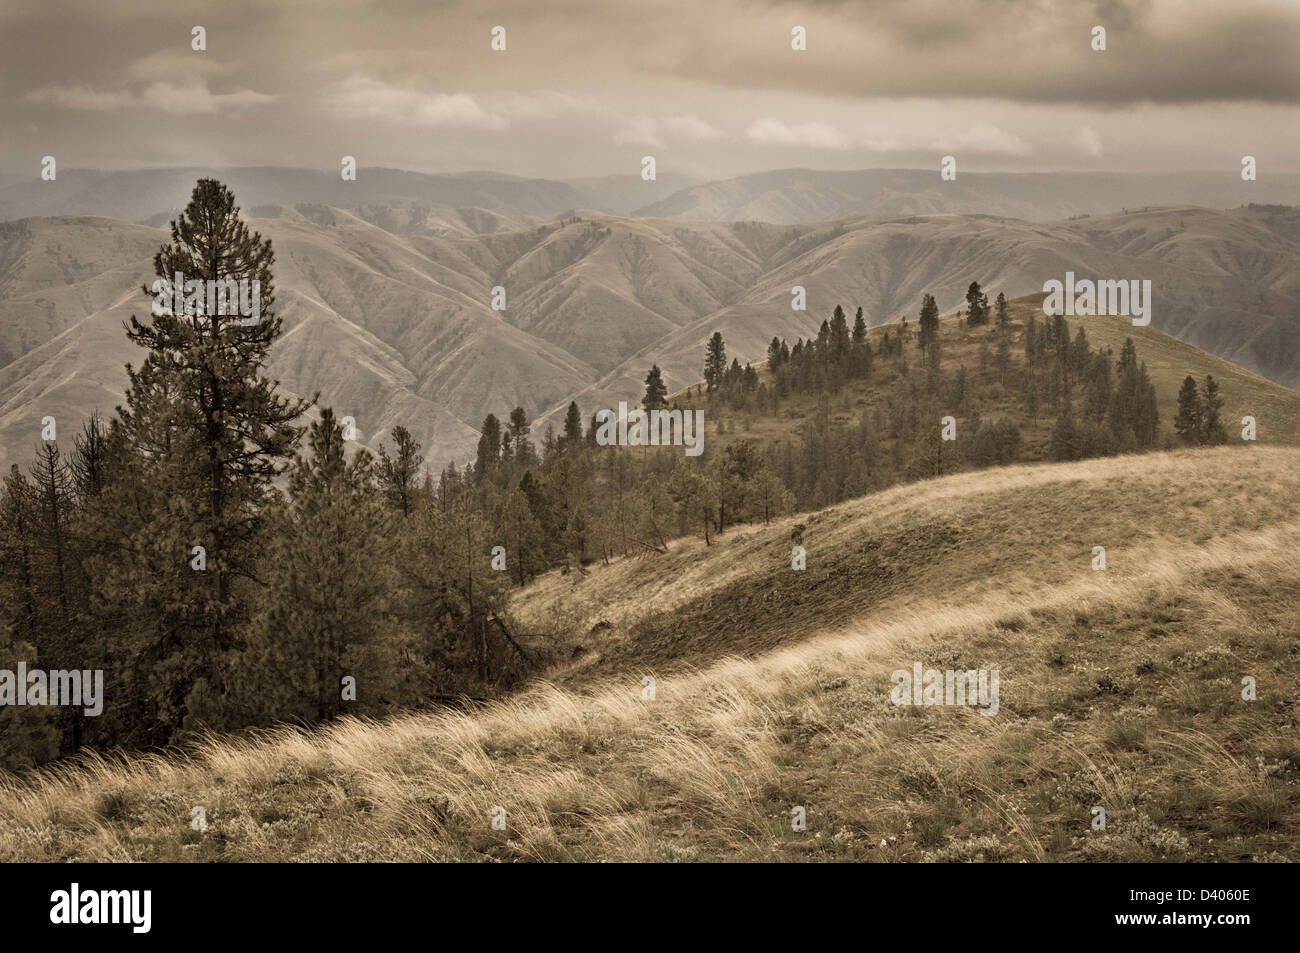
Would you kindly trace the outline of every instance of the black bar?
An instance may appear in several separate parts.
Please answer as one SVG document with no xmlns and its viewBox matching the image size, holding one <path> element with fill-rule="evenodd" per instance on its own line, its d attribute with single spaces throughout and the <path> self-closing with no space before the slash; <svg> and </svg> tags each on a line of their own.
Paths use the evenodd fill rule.
<svg viewBox="0 0 1300 953">
<path fill-rule="evenodd" d="M 1283 910 L 1294 880 L 1286 865 L 715 865 L 574 865 L 544 870 L 535 865 L 255 864 L 251 865 L 73 864 L 2 866 L 6 940 L 32 935 L 116 938 L 127 943 L 180 940 L 318 939 L 334 945 L 350 936 L 372 944 L 390 931 L 413 931 L 434 943 L 450 942 L 464 930 L 535 943 L 587 942 L 601 921 L 628 938 L 659 935 L 666 941 L 689 922 L 734 940 L 751 932 L 760 943 L 773 928 L 847 930 L 862 939 L 961 940 L 960 948 L 1019 937 L 1063 940 L 1132 936 L 1184 943 L 1194 937 L 1229 945 L 1251 931 L 1285 931 L 1294 917 Z M 132 924 L 53 924 L 54 892 L 69 892 L 75 882 L 83 899 L 88 891 L 150 891 L 148 932 L 136 933 Z M 1186 922 L 1206 916 L 1246 917 L 1249 922 Z M 1155 915 L 1152 923 L 1118 922 L 1134 915 Z"/>
</svg>

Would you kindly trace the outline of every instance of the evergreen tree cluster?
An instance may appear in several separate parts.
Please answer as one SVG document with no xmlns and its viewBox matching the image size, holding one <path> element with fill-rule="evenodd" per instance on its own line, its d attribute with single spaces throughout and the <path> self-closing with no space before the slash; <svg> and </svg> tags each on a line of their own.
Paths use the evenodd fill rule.
<svg viewBox="0 0 1300 953">
<path fill-rule="evenodd" d="M 1174 420 L 1174 431 L 1191 445 L 1219 445 L 1227 442 L 1227 435 L 1220 418 L 1223 401 L 1219 394 L 1218 382 L 1208 374 L 1199 389 L 1196 380 L 1189 375 L 1183 381 L 1177 399 L 1177 413 Z"/>
<path fill-rule="evenodd" d="M 556 567 L 576 571 L 595 560 L 608 561 L 616 556 L 666 551 L 668 540 L 697 531 L 707 542 L 733 524 L 757 520 L 769 521 L 792 510 L 793 500 L 751 441 L 737 441 L 718 453 L 707 452 L 699 459 L 686 458 L 679 446 L 632 447 L 623 452 L 596 443 L 597 424 L 593 414 L 584 433 L 582 413 L 575 402 L 570 402 L 561 434 L 549 427 L 537 447 L 527 438 L 527 430 L 494 450 L 481 441 L 478 459 L 461 470 L 452 464 L 442 471 L 433 499 L 440 508 L 459 501 L 483 514 L 514 560 L 512 578 L 521 586 L 539 573 Z M 647 375 L 643 409 L 681 409 L 676 403 L 670 408 L 657 366 Z M 524 411 L 517 407 L 510 418 L 524 420 Z M 483 425 L 487 434 L 493 415 Z"/>
<path fill-rule="evenodd" d="M 1071 339 L 1069 324 L 1061 315 L 1047 317 L 1040 327 L 1031 317 L 1025 332 L 1026 371 L 1024 377 L 1024 397 L 1036 416 L 1042 406 L 1057 414 L 1050 441 L 1051 459 L 1067 460 L 1152 449 L 1158 436 L 1159 417 L 1155 389 L 1144 363 L 1139 361 L 1133 339 L 1127 338 L 1116 361 L 1110 351 L 1093 351 L 1082 325 Z"/>
<path fill-rule="evenodd" d="M 482 514 L 460 499 L 438 506 L 437 494 L 419 485 L 420 447 L 402 427 L 394 429 L 392 452 L 348 451 L 345 428 L 326 407 L 306 432 L 298 422 L 311 403 L 286 398 L 262 371 L 281 324 L 273 308 L 273 246 L 243 224 L 229 189 L 202 178 L 154 263 L 159 278 L 260 282 L 261 320 L 245 323 L 239 315 L 205 314 L 201 305 L 130 322 L 126 334 L 145 351 L 139 366 L 129 366 L 126 401 L 108 421 L 93 416 L 67 452 L 56 439 L 41 441 L 29 474 L 13 467 L 0 490 L 0 668 L 103 672 L 104 714 L 86 718 L 80 706 L 0 706 L 0 764 L 20 768 L 87 747 L 149 747 L 184 741 L 202 730 L 330 719 L 344 712 L 371 715 L 510 685 L 529 669 L 529 655 L 514 637 L 504 613 L 505 582 L 486 557 L 499 536 Z M 512 450 L 522 421 L 513 418 L 501 441 Z"/>
<path fill-rule="evenodd" d="M 999 294 L 992 308 L 977 281 L 968 288 L 964 334 L 980 337 L 979 367 L 949 367 L 944 358 L 938 307 L 933 296 L 924 294 L 918 320 L 885 326 L 872 344 L 861 307 L 850 330 L 840 305 L 812 339 L 796 339 L 793 347 L 777 336 L 768 346 L 767 380 L 746 386 L 739 377 L 724 381 L 711 395 L 712 405 L 739 411 L 747 418 L 778 417 L 791 396 L 812 396 L 817 402 L 800 435 L 765 449 L 772 467 L 793 494 L 797 510 L 822 507 L 903 481 L 937 476 L 967 468 L 1011 464 L 1033 451 L 1015 420 L 982 416 L 981 405 L 993 397 L 1018 402 L 1036 429 L 1041 416 L 1056 420 L 1043 449 L 1048 458 L 1065 460 L 1150 449 L 1156 443 L 1159 421 L 1154 386 L 1130 338 L 1119 356 L 1092 348 L 1083 327 L 1072 330 L 1064 317 L 1028 318 L 1018 339 L 1005 294 Z M 848 381 L 867 380 L 885 393 L 885 401 L 854 415 L 833 409 Z M 944 441 L 940 420 L 949 414 L 957 420 L 958 440 Z M 711 348 L 725 347 L 716 333 Z"/>
</svg>

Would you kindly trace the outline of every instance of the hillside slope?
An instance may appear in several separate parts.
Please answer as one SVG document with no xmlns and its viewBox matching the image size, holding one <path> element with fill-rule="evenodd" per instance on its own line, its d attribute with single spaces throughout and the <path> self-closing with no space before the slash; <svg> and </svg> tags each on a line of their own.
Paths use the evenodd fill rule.
<svg viewBox="0 0 1300 953">
<path fill-rule="evenodd" d="M 682 540 L 665 556 L 618 561 L 583 576 L 548 576 L 520 595 L 516 612 L 529 626 L 554 628 L 574 648 L 575 660 L 544 684 L 476 711 L 410 715 L 382 724 L 347 722 L 310 734 L 292 730 L 212 742 L 193 756 L 98 760 L 9 783 L 0 800 L 0 860 L 493 859 L 1300 860 L 1300 758 L 1294 702 L 1300 683 L 1300 561 L 1291 542 L 1300 526 L 1300 449 L 1237 447 L 982 471 L 896 488 L 805 518 L 808 570 L 789 568 L 792 520 L 731 531 L 712 547 Z M 893 706 L 890 673 L 914 664 L 1000 670 L 1000 708 L 992 718 L 966 708 Z M 202 834 L 189 827 L 192 806 L 205 806 L 210 827 Z M 1088 828 L 1094 806 L 1106 807 L 1107 831 Z M 1107 571 L 1090 568 L 1095 545 L 1107 546 Z M 1242 700 L 1242 677 L 1257 679 L 1258 699 Z M 791 829 L 796 806 L 807 810 L 807 831 Z M 506 831 L 490 828 L 496 807 L 505 808 Z M 656 677 L 654 700 L 642 699 L 643 678 Z"/>
<path fill-rule="evenodd" d="M 1193 346 L 1152 326 L 1134 327 L 1128 317 L 1107 315 L 1067 319 L 1072 335 L 1084 328 L 1092 348 L 1119 354 L 1126 340 L 1131 339 L 1154 384 L 1160 415 L 1158 445 L 1180 445 L 1174 429 L 1178 393 L 1186 375 L 1201 381 L 1210 374 L 1220 383 L 1224 403 L 1222 414 L 1230 444 L 1240 442 L 1241 420 L 1248 415 L 1256 419 L 1256 442 L 1273 445 L 1300 446 L 1300 394 Z M 1025 326 L 1031 317 L 1043 325 L 1042 293 L 1009 301 L 1009 323 L 1012 351 L 1007 383 L 1001 382 L 993 359 L 998 344 L 995 326 L 966 327 L 952 314 L 940 317 L 944 372 L 950 376 L 965 368 L 971 408 L 979 410 L 984 420 L 1000 419 L 1015 422 L 1023 438 L 1021 460 L 1045 460 L 1056 415 L 1044 405 L 1035 419 L 1027 410 L 1023 390 Z M 777 415 L 734 410 L 689 388 L 671 396 L 682 406 L 705 410 L 706 447 L 718 448 L 743 439 L 765 448 L 793 440 L 796 448 L 819 412 L 819 398 L 812 394 L 793 394 L 784 400 Z M 829 403 L 831 421 L 848 428 L 879 413 L 885 419 L 897 400 L 898 388 L 905 382 L 896 358 L 878 358 L 866 380 L 848 380 Z M 954 405 L 943 408 L 958 420 L 958 449 L 970 434 L 970 416 Z M 868 339 L 879 355 L 884 333 L 898 334 L 898 324 L 869 330 Z M 919 361 L 919 351 L 910 343 L 907 358 L 914 367 Z M 882 438 L 882 459 L 889 455 L 891 441 Z M 765 363 L 759 366 L 760 380 L 770 380 Z M 987 366 L 981 370 L 981 347 Z"/>
<path fill-rule="evenodd" d="M 1151 326 L 1291 388 L 1300 383 L 1300 209 L 1246 208 L 1223 212 L 1180 206 L 1112 214 L 1074 221 L 1042 223 L 975 215 L 873 216 L 785 228 L 788 238 L 740 298 L 677 329 L 625 361 L 587 389 L 577 398 L 583 408 L 612 407 L 621 399 L 640 400 L 642 378 L 652 363 L 659 365 L 671 391 L 687 386 L 700 379 L 704 344 L 715 330 L 724 334 L 729 354 L 744 363 L 762 361 L 771 337 L 809 337 L 839 304 L 851 314 L 862 306 L 869 326 L 916 318 L 923 293 L 933 294 L 943 312 L 962 307 L 970 280 L 977 280 L 992 297 L 1001 291 L 1011 298 L 1040 293 L 1046 279 L 1064 280 L 1067 271 L 1084 276 L 1150 279 L 1154 302 Z M 807 311 L 791 310 L 791 288 L 806 288 Z M 737 230 L 755 227 L 737 222 Z"/>
</svg>

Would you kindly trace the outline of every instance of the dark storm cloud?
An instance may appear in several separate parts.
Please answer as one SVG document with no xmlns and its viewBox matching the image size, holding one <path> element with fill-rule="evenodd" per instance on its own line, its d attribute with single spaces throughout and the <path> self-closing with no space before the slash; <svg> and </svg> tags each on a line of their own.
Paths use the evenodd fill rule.
<svg viewBox="0 0 1300 953">
<path fill-rule="evenodd" d="M 0 6 L 0 157 L 4 169 L 31 171 L 33 155 L 54 154 L 70 165 L 293 164 L 330 169 L 347 153 L 362 162 L 431 170 L 482 167 L 540 177 L 635 172 L 646 149 L 679 172 L 717 176 L 780 166 L 932 165 L 945 152 L 960 151 L 971 169 L 1006 159 L 1015 168 L 1184 165 L 1225 168 L 1254 150 L 1277 169 L 1300 151 L 1289 110 L 1300 97 L 1297 58 L 1300 4 L 1253 0 L 1232 3 L 1137 0 L 915 0 L 768 2 L 749 0 L 557 0 L 484 4 L 478 0 L 284 0 L 261 2 L 51 0 L 47 3 Z M 489 31 L 499 23 L 508 29 L 508 52 L 491 53 Z M 1108 50 L 1097 54 L 1089 47 L 1092 26 L 1107 27 Z M 792 52 L 789 33 L 795 24 L 807 28 L 808 51 Z M 207 52 L 190 51 L 191 26 L 207 28 Z"/>
<path fill-rule="evenodd" d="M 158 4 L 124 0 L 105 5 L 85 2 L 31 5 L 2 13 L 5 89 L 60 80 L 66 85 L 119 78 L 124 65 L 186 39 L 191 22 L 206 25 L 213 56 L 242 58 L 252 75 L 306 80 L 322 64 L 348 60 L 394 74 L 438 74 L 446 83 L 477 82 L 534 86 L 583 78 L 621 81 L 640 71 L 743 87 L 858 95 L 978 96 L 1028 101 L 1133 102 L 1194 102 L 1208 99 L 1295 102 L 1300 96 L 1300 3 L 1254 0 L 1229 4 L 1190 0 L 989 0 L 861 0 L 761 3 L 738 0 L 646 0 L 632 5 L 600 0 L 558 0 L 546 4 L 364 0 Z M 483 56 L 489 27 L 506 24 L 512 39 L 507 66 Z M 808 28 L 808 52 L 797 64 L 789 47 L 789 30 L 796 24 Z M 1108 51 L 1092 52 L 1089 31 L 1097 24 L 1108 29 Z"/>
<path fill-rule="evenodd" d="M 1231 4 L 1184 0 L 987 0 L 973 4 L 945 0 L 824 0 L 813 2 L 748 4 L 749 17 L 733 20 L 734 44 L 708 40 L 691 44 L 679 60 L 660 64 L 663 71 L 727 85 L 792 89 L 859 96 L 923 96 L 995 98 L 1026 102 L 1075 102 L 1116 106 L 1134 102 L 1183 103 L 1225 101 L 1300 102 L 1300 4 L 1262 0 Z M 760 37 L 797 24 L 808 29 L 808 58 L 816 63 L 815 70 L 791 59 L 779 63 Z M 1097 25 L 1107 30 L 1107 50 L 1099 53 L 1091 48 L 1091 30 Z M 711 6 L 709 16 L 726 35 L 727 8 Z"/>
</svg>

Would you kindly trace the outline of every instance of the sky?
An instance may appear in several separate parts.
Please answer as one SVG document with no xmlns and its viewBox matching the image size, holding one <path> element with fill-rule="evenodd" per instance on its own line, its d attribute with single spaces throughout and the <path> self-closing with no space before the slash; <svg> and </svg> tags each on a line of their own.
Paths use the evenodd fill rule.
<svg viewBox="0 0 1300 953">
<path fill-rule="evenodd" d="M 335 170 L 345 154 L 359 163 L 431 172 L 478 170 L 560 179 L 639 173 L 643 156 L 655 155 L 658 173 L 717 178 L 777 168 L 935 168 L 949 154 L 963 171 L 1239 171 L 1243 155 L 1255 155 L 1260 172 L 1300 172 L 1300 0 L 819 0 L 787 4 L 738 0 L 470 0 L 352 0 L 251 2 L 6 0 L 0 7 L 0 173 L 38 176 L 43 155 L 55 155 L 61 169 L 273 165 Z M 206 51 L 191 49 L 194 26 L 206 30 Z M 492 50 L 492 30 L 504 26 L 506 50 Z M 791 49 L 794 28 L 805 30 L 806 50 Z M 1106 50 L 1093 50 L 1097 26 L 1105 28 Z"/>
</svg>

